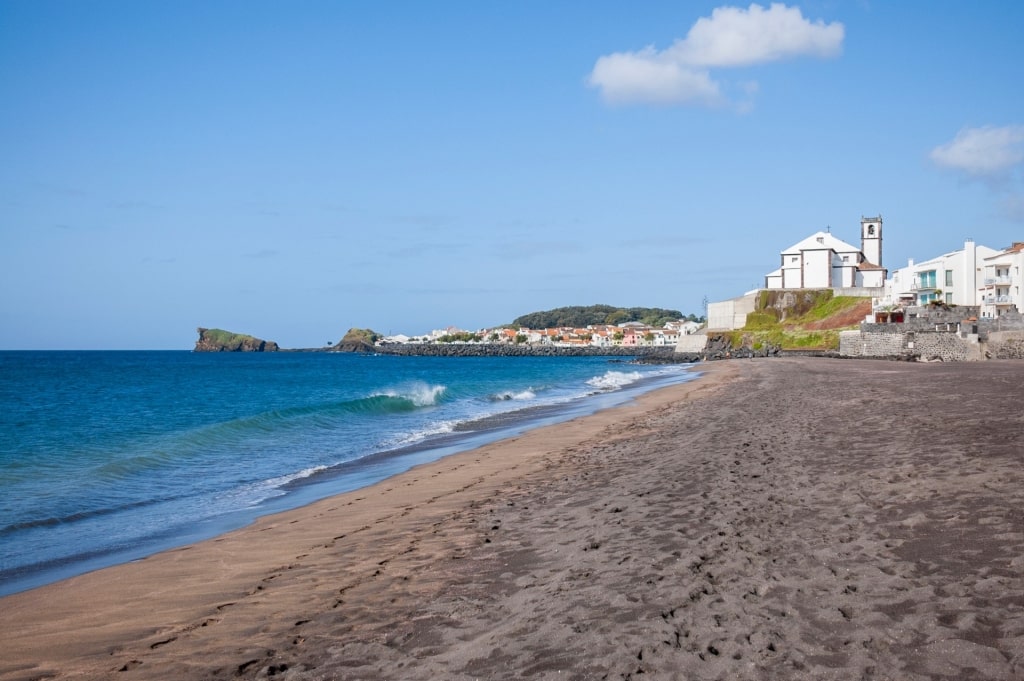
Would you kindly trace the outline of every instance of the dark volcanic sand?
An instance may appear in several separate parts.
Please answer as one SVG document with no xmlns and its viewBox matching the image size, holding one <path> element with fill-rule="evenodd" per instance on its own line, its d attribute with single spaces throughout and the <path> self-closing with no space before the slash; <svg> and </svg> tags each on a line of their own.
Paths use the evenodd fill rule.
<svg viewBox="0 0 1024 681">
<path fill-rule="evenodd" d="M 295 679 L 1021 679 L 1024 667 L 1024 362 L 933 364 L 807 359 L 767 359 L 716 364 L 695 386 L 671 388 L 629 406 L 447 459 L 380 485 L 269 520 L 248 530 L 183 551 L 0 600 L 0 678 L 27 679 L 49 672 L 60 678 Z M 123 622 L 106 634 L 87 634 L 97 620 Z M 120 609 L 103 605 L 122 592 Z"/>
</svg>

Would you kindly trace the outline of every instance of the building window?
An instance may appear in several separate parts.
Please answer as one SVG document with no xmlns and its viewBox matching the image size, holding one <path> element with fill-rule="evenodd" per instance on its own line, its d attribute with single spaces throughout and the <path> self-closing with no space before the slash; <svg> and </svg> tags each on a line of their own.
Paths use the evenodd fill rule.
<svg viewBox="0 0 1024 681">
<path fill-rule="evenodd" d="M 794 256 L 791 258 L 791 262 L 794 263 L 798 262 L 798 256 Z"/>
<path fill-rule="evenodd" d="M 920 288 L 936 288 L 936 271 L 932 270 L 932 271 L 921 272 L 919 275 L 920 283 Z"/>
<path fill-rule="evenodd" d="M 953 295 L 951 292 L 947 292 L 946 294 L 945 292 L 945 300 L 946 304 L 952 304 L 953 302 Z"/>
<path fill-rule="evenodd" d="M 849 256 L 845 255 L 843 257 L 842 255 L 842 260 L 844 263 L 849 261 Z"/>
<path fill-rule="evenodd" d="M 953 270 L 945 270 L 945 287 L 953 287 Z"/>
</svg>

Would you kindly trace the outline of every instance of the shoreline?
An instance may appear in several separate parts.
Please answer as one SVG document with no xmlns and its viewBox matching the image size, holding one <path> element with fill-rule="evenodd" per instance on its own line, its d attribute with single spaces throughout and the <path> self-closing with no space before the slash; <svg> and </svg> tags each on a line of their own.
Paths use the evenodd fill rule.
<svg viewBox="0 0 1024 681">
<path fill-rule="evenodd" d="M 452 477 L 463 492 L 473 486 L 470 479 L 515 477 L 523 466 L 544 466 L 543 458 L 565 440 L 587 436 L 591 430 L 615 421 L 619 414 L 643 408 L 652 401 L 660 403 L 678 391 L 683 395 L 708 389 L 714 382 L 707 377 L 707 368 L 695 366 L 688 370 L 702 375 L 697 378 L 643 392 L 625 402 L 564 421 L 534 427 L 519 434 L 446 455 L 362 487 L 305 503 L 300 506 L 259 516 L 243 527 L 127 562 L 111 565 L 1 597 L 0 604 L 9 616 L 4 622 L 20 621 L 14 631 L 0 621 L 0 640 L 7 641 L 3 648 L 24 655 L 20 664 L 0 654 L 0 679 L 30 679 L 49 674 L 40 669 L 22 676 L 16 668 L 34 658 L 30 652 L 38 649 L 41 635 L 46 649 L 59 648 L 71 658 L 105 659 L 95 651 L 109 646 L 108 640 L 145 642 L 147 632 L 189 628 L 188 620 L 211 616 L 220 610 L 213 601 L 251 596 L 262 588 L 248 589 L 249 581 L 259 582 L 254 573 L 266 569 L 265 559 L 251 554 L 297 553 L 333 531 L 323 526 L 343 508 L 359 507 L 358 522 L 345 518 L 349 533 L 367 529 L 366 522 L 383 523 L 395 515 L 405 515 L 413 503 L 433 505 Z M 165 611 L 167 620 L 161 624 L 143 624 L 135 611 L 163 584 L 178 581 L 175 591 L 187 591 L 191 596 L 178 595 Z M 366 500 L 415 486 L 419 496 L 368 504 Z M 498 461 L 505 449 L 527 454 L 524 461 Z M 221 565 L 225 555 L 246 555 L 251 555 L 231 569 Z M 27 632 L 24 624 L 40 611 L 48 613 Z M 312 526 L 300 535 L 293 531 L 299 523 Z M 209 589 L 208 578 L 215 574 L 217 589 Z M 424 470 L 441 466 L 424 481 Z M 95 669 L 96 679 L 106 673 Z M 331 545 L 341 537 L 328 538 Z M 69 648 L 70 639 L 79 639 Z M 182 582 L 182 572 L 190 575 Z"/>
<path fill-rule="evenodd" d="M 292 479 L 279 486 L 280 492 L 262 499 L 258 504 L 238 508 L 188 524 L 183 523 L 150 537 L 144 537 L 140 543 L 104 551 L 94 551 L 21 568 L 2 571 L 0 598 L 40 587 L 93 571 L 140 560 L 152 555 L 208 540 L 249 526 L 259 518 L 306 506 L 322 499 L 365 488 L 413 468 L 542 427 L 626 404 L 647 392 L 677 383 L 695 380 L 702 373 L 693 366 L 680 366 L 678 371 L 650 373 L 636 380 L 614 388 L 596 386 L 586 395 L 581 394 L 568 401 L 520 407 L 458 422 L 450 431 L 432 434 L 410 443 L 398 443 L 388 448 L 370 450 L 363 456 L 289 475 Z"/>
<path fill-rule="evenodd" d="M 66 678 L 183 679 L 234 678 L 334 679 L 609 678 L 645 673 L 660 678 L 1020 678 L 1024 667 L 1024 442 L 1023 417 L 992 407 L 1024 401 L 1024 365 L 996 360 L 979 366 L 779 358 L 703 365 L 701 379 L 644 394 L 635 402 L 450 456 L 366 488 L 268 517 L 229 535 L 4 598 L 0 679 Z"/>
</svg>

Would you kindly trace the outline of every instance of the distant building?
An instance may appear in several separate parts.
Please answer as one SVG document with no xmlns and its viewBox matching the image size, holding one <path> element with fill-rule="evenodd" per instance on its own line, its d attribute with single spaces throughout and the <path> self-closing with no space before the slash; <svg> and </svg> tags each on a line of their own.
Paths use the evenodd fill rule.
<svg viewBox="0 0 1024 681">
<path fill-rule="evenodd" d="M 981 299 L 980 300 L 982 317 L 999 317 L 1011 312 L 1018 312 L 1024 309 L 1021 296 L 1022 276 L 1024 269 L 1024 242 L 1014 242 L 1009 248 L 990 256 L 983 258 L 982 277 L 980 288 Z"/>
<path fill-rule="evenodd" d="M 678 330 L 664 328 L 655 330 L 654 331 L 653 345 L 657 347 L 672 346 L 677 345 L 681 334 Z"/>
<path fill-rule="evenodd" d="M 813 289 L 861 287 L 878 288 L 884 286 L 887 271 L 882 265 L 882 218 L 879 216 L 861 219 L 861 246 L 858 248 L 835 237 L 829 232 L 820 231 L 784 250 L 780 253 L 781 267 L 765 276 L 765 289 Z"/>
<path fill-rule="evenodd" d="M 701 323 L 690 321 L 687 321 L 680 323 L 678 329 L 681 335 L 690 335 L 695 333 L 700 330 L 703 326 Z"/>
<path fill-rule="evenodd" d="M 881 302 L 890 305 L 926 305 L 934 301 L 957 306 L 976 306 L 982 303 L 983 273 L 987 260 L 998 254 L 996 250 L 980 245 L 968 238 L 962 248 L 916 264 L 912 259 L 907 266 L 893 271 L 892 277 L 886 281 L 886 293 Z"/>
</svg>

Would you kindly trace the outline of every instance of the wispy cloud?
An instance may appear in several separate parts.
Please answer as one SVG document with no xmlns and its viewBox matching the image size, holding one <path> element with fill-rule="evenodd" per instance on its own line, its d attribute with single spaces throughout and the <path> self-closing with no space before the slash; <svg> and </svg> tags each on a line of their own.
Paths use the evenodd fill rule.
<svg viewBox="0 0 1024 681">
<path fill-rule="evenodd" d="M 988 126 L 961 129 L 952 141 L 935 147 L 928 156 L 937 166 L 954 171 L 968 180 L 981 181 L 1000 198 L 999 212 L 1008 219 L 1024 223 L 1024 142 L 1024 125 Z"/>
<path fill-rule="evenodd" d="M 676 40 L 670 47 L 659 51 L 653 45 L 633 52 L 618 52 L 600 57 L 588 77 L 588 85 L 600 90 L 605 101 L 614 104 L 646 103 L 665 104 L 694 104 L 712 106 L 728 104 L 720 82 L 712 77 L 712 69 L 734 68 L 804 56 L 824 58 L 835 57 L 841 53 L 845 30 L 840 22 L 809 21 L 798 8 L 774 2 L 767 9 L 754 3 L 749 8 L 721 7 L 713 10 L 710 17 L 702 17 L 690 28 L 685 38 Z M 757 91 L 757 83 L 746 82 L 739 85 L 749 98 Z M 741 110 L 749 107 L 749 102 L 740 103 Z"/>
<path fill-rule="evenodd" d="M 111 201 L 108 205 L 115 210 L 139 213 L 143 213 L 166 212 L 166 207 L 162 205 L 143 200 L 130 199 L 126 200 Z"/>
<path fill-rule="evenodd" d="M 529 241 L 507 242 L 497 245 L 494 252 L 498 258 L 506 260 L 523 260 L 546 256 L 563 257 L 569 254 L 578 254 L 588 250 L 583 242 L 565 240 L 567 241 Z"/>
<path fill-rule="evenodd" d="M 624 240 L 619 243 L 620 248 L 629 249 L 638 249 L 653 250 L 687 248 L 700 243 L 706 242 L 707 238 L 667 235 L 653 235 L 651 236 L 641 237 Z"/>
<path fill-rule="evenodd" d="M 438 255 L 455 255 L 466 250 L 466 243 L 452 243 L 410 243 L 386 252 L 387 257 L 404 258 L 409 258 L 422 257 L 429 254 Z"/>
<path fill-rule="evenodd" d="M 1001 127 L 989 126 L 962 129 L 952 141 L 934 148 L 930 154 L 931 160 L 939 166 L 963 172 L 972 177 L 985 178 L 996 178 L 1003 177 L 1015 167 L 1024 162 L 1024 126 L 1013 125 Z"/>
<path fill-rule="evenodd" d="M 29 184 L 37 191 L 45 194 L 67 198 L 68 197 L 80 198 L 88 195 L 88 193 L 80 188 L 66 185 L 42 181 L 34 181 Z"/>
</svg>

